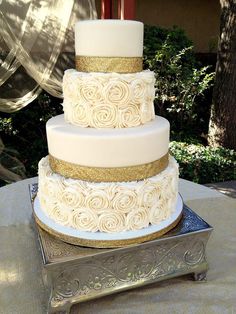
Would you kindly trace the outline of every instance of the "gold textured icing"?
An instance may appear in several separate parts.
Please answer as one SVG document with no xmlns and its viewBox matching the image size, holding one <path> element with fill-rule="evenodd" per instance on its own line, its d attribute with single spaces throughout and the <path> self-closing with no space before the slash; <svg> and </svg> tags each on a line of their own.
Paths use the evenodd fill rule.
<svg viewBox="0 0 236 314">
<path fill-rule="evenodd" d="M 130 73 L 141 72 L 143 67 L 142 64 L 142 57 L 103 57 L 83 56 L 76 56 L 76 60 L 75 61 L 76 65 L 76 69 L 81 72 L 107 72 L 126 73 Z"/>
<path fill-rule="evenodd" d="M 58 159 L 51 155 L 49 155 L 49 163 L 51 168 L 53 172 L 58 173 L 63 176 L 69 178 L 83 180 L 93 182 L 124 182 L 137 181 L 145 179 L 156 175 L 163 171 L 168 165 L 169 157 L 168 153 L 159 159 L 149 163 L 134 166 L 122 167 L 112 167 L 108 168 L 96 167 L 92 167 L 82 166 Z"/>
</svg>

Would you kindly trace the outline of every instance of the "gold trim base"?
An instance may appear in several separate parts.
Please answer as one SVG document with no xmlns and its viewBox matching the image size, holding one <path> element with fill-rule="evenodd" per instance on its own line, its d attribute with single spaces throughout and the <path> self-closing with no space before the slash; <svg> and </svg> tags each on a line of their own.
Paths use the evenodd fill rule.
<svg viewBox="0 0 236 314">
<path fill-rule="evenodd" d="M 182 212 L 179 216 L 174 222 L 167 227 L 159 231 L 145 236 L 133 238 L 132 239 L 120 240 L 93 240 L 78 238 L 66 235 L 54 230 L 50 228 L 38 219 L 34 212 L 34 217 L 36 222 L 39 227 L 51 235 L 67 243 L 86 247 L 99 248 L 115 248 L 138 244 L 149 241 L 154 240 L 160 237 L 171 230 L 172 229 L 178 224 L 182 217 Z"/>
<path fill-rule="evenodd" d="M 149 241 L 154 240 L 160 237 L 174 228 L 178 224 L 182 217 L 182 208 L 177 218 L 173 221 L 167 226 L 155 232 L 147 234 L 143 236 L 125 239 L 109 240 L 103 240 L 87 239 L 73 236 L 62 233 L 50 227 L 40 220 L 37 215 L 35 211 L 35 197 L 33 203 L 33 210 L 34 218 L 38 226 L 42 229 L 47 232 L 51 235 L 67 243 L 86 247 L 99 248 L 115 248 L 138 244 Z"/>
</svg>

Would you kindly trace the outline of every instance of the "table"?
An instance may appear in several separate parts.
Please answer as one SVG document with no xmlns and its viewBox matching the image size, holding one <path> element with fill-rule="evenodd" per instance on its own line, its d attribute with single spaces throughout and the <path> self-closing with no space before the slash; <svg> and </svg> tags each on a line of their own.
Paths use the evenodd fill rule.
<svg viewBox="0 0 236 314">
<path fill-rule="evenodd" d="M 178 278 L 109 296 L 96 300 L 74 306 L 70 314 L 104 313 L 115 314 L 158 313 L 199 313 L 203 314 L 220 313 L 232 314 L 236 312 L 236 200 L 203 186 L 184 180 L 180 179 L 179 189 L 185 202 L 189 206 L 211 225 L 215 228 L 207 246 L 207 255 L 210 268 L 207 282 L 195 282 L 184 277 Z M 41 259 L 37 241 L 32 225 L 31 206 L 28 190 L 28 184 L 37 182 L 37 178 L 31 178 L 0 188 L 0 314 L 45 314 L 47 298 L 42 280 L 41 267 Z"/>
</svg>

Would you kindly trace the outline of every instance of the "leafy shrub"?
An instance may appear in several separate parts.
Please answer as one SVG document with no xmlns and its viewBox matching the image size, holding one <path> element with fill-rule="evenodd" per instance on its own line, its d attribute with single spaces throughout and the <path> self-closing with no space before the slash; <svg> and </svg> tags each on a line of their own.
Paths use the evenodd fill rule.
<svg viewBox="0 0 236 314">
<path fill-rule="evenodd" d="M 177 130 L 186 127 L 190 128 L 196 121 L 198 117 L 197 112 L 197 101 L 200 96 L 204 96 L 205 91 L 212 86 L 214 77 L 214 72 L 209 73 L 209 66 L 199 67 L 193 53 L 191 41 L 186 36 L 182 29 L 175 27 L 169 30 L 153 26 L 145 26 L 144 55 L 144 65 L 155 72 L 156 82 L 155 86 L 156 88 L 155 105 L 157 113 L 168 118 L 173 122 L 172 127 Z"/>
<path fill-rule="evenodd" d="M 156 26 L 145 25 L 144 32 L 144 64 L 149 65 L 149 61 L 155 58 L 156 52 L 161 50 L 163 43 L 168 39 L 171 44 L 171 49 L 177 53 L 183 49 L 189 47 L 193 45 L 192 41 L 188 38 L 183 30 L 175 26 L 171 29 L 163 28 Z M 195 62 L 195 57 L 193 51 L 188 51 L 184 58 L 184 64 L 188 64 L 190 67 L 195 65 L 196 61 Z"/>
<path fill-rule="evenodd" d="M 5 145 L 3 153 L 0 152 L 0 167 L 4 157 L 4 164 L 6 168 L 10 170 L 11 168 L 9 164 L 14 160 L 10 157 L 14 156 L 23 163 L 25 167 L 25 171 L 23 175 L 23 168 L 18 165 L 18 169 L 22 169 L 19 174 L 29 177 L 36 176 L 38 168 L 38 161 L 44 156 L 48 154 L 47 149 L 47 144 L 45 124 L 49 118 L 62 113 L 62 108 L 60 105 L 61 100 L 53 97 L 44 92 L 39 95 L 39 97 L 26 107 L 14 113 L 9 114 L 7 113 L 0 113 L 0 138 Z M 0 175 L 0 186 L 5 182 L 10 182 Z"/>
<path fill-rule="evenodd" d="M 236 154 L 234 150 L 226 149 L 221 147 L 217 148 L 213 148 L 208 146 L 206 147 L 200 144 L 196 145 L 182 142 L 176 142 L 174 141 L 170 143 L 170 150 L 172 154 L 178 162 L 180 167 L 180 176 L 185 179 L 193 181 L 200 184 L 217 182 L 229 180 L 236 180 Z"/>
</svg>

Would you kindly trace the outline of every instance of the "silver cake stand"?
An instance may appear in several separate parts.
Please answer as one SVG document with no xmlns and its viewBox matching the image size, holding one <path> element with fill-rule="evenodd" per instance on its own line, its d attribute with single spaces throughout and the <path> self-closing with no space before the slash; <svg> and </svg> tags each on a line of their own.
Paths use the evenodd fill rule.
<svg viewBox="0 0 236 314">
<path fill-rule="evenodd" d="M 139 244 L 120 248 L 108 249 L 102 249 L 85 247 L 68 244 L 53 236 L 48 233 L 35 224 L 35 229 L 37 233 L 39 242 L 40 250 L 43 262 L 43 279 L 46 287 L 50 294 L 48 306 L 48 313 L 70 313 L 70 308 L 73 304 L 93 299 L 121 291 L 172 278 L 192 273 L 195 280 L 205 280 L 208 267 L 206 256 L 206 245 L 212 230 L 211 226 L 184 204 L 182 217 L 177 226 L 167 233 L 159 238 L 154 240 Z M 30 187 L 30 194 L 32 201 L 37 193 L 38 185 L 33 183 Z"/>
</svg>

